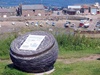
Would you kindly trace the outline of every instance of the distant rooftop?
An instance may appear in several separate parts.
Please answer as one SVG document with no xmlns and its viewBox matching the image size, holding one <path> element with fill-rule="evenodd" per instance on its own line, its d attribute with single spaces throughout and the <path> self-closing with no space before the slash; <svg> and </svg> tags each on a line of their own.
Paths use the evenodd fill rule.
<svg viewBox="0 0 100 75">
<path fill-rule="evenodd" d="M 90 6 L 91 5 L 82 5 L 82 8 L 88 9 Z"/>
<path fill-rule="evenodd" d="M 16 12 L 16 8 L 0 8 L 0 13 L 7 13 L 10 12 L 8 13 Z"/>
<path fill-rule="evenodd" d="M 81 9 L 82 8 L 80 4 L 80 6 L 78 5 L 79 6 L 74 5 L 72 6 L 68 6 L 68 8 L 75 9 Z"/>
<path fill-rule="evenodd" d="M 44 6 L 40 4 L 36 4 L 38 5 L 22 5 L 22 9 L 25 10 L 40 10 L 44 9 Z"/>
</svg>

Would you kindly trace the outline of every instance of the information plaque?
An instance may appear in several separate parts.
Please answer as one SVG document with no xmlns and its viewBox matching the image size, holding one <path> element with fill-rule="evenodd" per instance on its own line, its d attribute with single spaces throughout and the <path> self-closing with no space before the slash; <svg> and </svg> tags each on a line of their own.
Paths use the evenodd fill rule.
<svg viewBox="0 0 100 75">
<path fill-rule="evenodd" d="M 38 35 L 29 35 L 25 41 L 20 47 L 21 50 L 31 50 L 36 51 L 39 46 L 45 37 L 46 36 Z"/>
</svg>

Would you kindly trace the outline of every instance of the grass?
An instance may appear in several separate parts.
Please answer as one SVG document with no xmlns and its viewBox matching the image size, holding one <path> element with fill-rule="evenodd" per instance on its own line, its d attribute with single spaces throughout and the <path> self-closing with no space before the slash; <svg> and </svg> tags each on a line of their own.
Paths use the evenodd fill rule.
<svg viewBox="0 0 100 75">
<path fill-rule="evenodd" d="M 96 61 L 89 61 L 77 62 L 69 64 L 64 63 L 62 62 L 58 62 L 58 60 L 55 64 L 55 71 L 49 75 L 100 75 L 100 61 L 98 60 L 94 60 Z M 18 70 L 12 67 L 9 67 L 7 62 L 0 62 L 0 75 L 33 75 L 35 74 L 26 73 Z"/>
<path fill-rule="evenodd" d="M 55 65 L 55 71 L 51 74 L 49 75 L 100 75 L 100 61 L 95 60 L 97 61 L 93 61 L 85 62 L 87 61 L 83 62 L 85 61 L 81 62 L 78 62 L 70 64 L 65 64 L 61 62 L 57 62 Z"/>
<path fill-rule="evenodd" d="M 8 64 L 8 63 L 7 59 L 6 61 L 0 62 L 0 75 L 28 75 L 26 73 L 18 70 L 13 67 L 12 64 Z"/>
<path fill-rule="evenodd" d="M 66 50 L 73 50 L 76 51 L 74 50 L 80 51 L 78 50 L 92 49 L 100 49 L 100 40 L 98 39 L 87 38 L 84 36 L 80 37 L 79 35 L 74 36 L 76 35 L 58 35 L 56 38 L 58 42 L 59 46 L 60 47 L 65 49 Z"/>
<path fill-rule="evenodd" d="M 15 37 L 16 36 L 10 35 L 5 38 L 0 39 L 0 59 L 9 59 L 9 53 L 10 45 L 12 41 Z"/>
<path fill-rule="evenodd" d="M 59 51 L 59 55 L 58 58 L 70 59 L 71 58 L 78 58 L 85 57 L 89 56 L 93 54 L 100 54 L 100 50 L 96 49 L 98 50 L 88 50 L 76 51 L 65 51 L 61 49 L 60 50 L 62 51 Z"/>
<path fill-rule="evenodd" d="M 75 36 L 71 35 L 58 35 L 56 38 L 58 42 L 59 48 L 59 57 L 62 58 L 78 58 L 91 55 L 92 54 L 100 54 L 100 39 L 95 39 L 87 38 L 84 36 L 80 37 L 79 35 Z"/>
<path fill-rule="evenodd" d="M 80 37 L 79 35 L 70 35 L 62 34 L 62 32 L 59 36 L 58 33 L 56 36 L 55 33 L 57 32 L 53 33 L 55 36 L 58 42 L 59 48 L 59 54 L 58 58 L 70 59 L 72 58 L 74 59 L 84 57 L 95 54 L 100 54 L 100 39 L 95 39 L 87 38 L 84 36 Z M 62 61 L 57 61 L 55 64 L 55 71 L 49 75 L 100 75 L 100 62 L 99 60 L 87 61 L 82 61 L 69 64 L 63 62 L 65 62 L 64 60 Z M 15 34 L 11 34 L 6 38 L 2 38 L 0 41 L 0 75 L 32 75 L 34 74 L 27 73 L 20 71 L 12 66 L 11 65 L 10 66 L 11 62 L 9 58 L 9 53 L 10 45 L 13 39 L 17 37 L 18 35 L 16 32 Z"/>
</svg>

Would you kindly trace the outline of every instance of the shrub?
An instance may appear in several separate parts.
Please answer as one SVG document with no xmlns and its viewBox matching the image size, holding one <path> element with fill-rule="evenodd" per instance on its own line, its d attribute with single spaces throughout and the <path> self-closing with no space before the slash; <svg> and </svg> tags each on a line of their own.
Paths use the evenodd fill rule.
<svg viewBox="0 0 100 75">
<path fill-rule="evenodd" d="M 12 41 L 15 37 L 13 36 L 7 36 L 9 37 L 0 39 L 0 59 L 5 59 L 9 58 L 9 53 L 10 45 Z"/>
<path fill-rule="evenodd" d="M 63 47 L 63 49 L 68 50 L 80 50 L 91 49 L 95 49 L 100 48 L 100 39 L 96 39 L 88 38 L 84 36 L 80 37 L 79 35 L 68 35 L 62 34 L 64 35 L 57 35 L 56 38 L 58 42 L 59 47 Z"/>
</svg>

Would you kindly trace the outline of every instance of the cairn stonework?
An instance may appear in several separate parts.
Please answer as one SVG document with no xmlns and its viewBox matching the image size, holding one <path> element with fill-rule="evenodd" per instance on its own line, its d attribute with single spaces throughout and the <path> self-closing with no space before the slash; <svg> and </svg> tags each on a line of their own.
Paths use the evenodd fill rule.
<svg viewBox="0 0 100 75">
<path fill-rule="evenodd" d="M 10 50 L 10 56 L 12 61 L 14 65 L 14 66 L 23 71 L 30 72 L 38 73 L 43 72 L 45 72 L 53 69 L 54 65 L 54 64 L 56 61 L 58 54 L 58 45 L 56 40 L 53 36 L 53 35 L 44 31 L 33 31 L 35 32 L 30 32 L 18 37 L 19 38 L 17 38 L 11 43 Z"/>
</svg>

